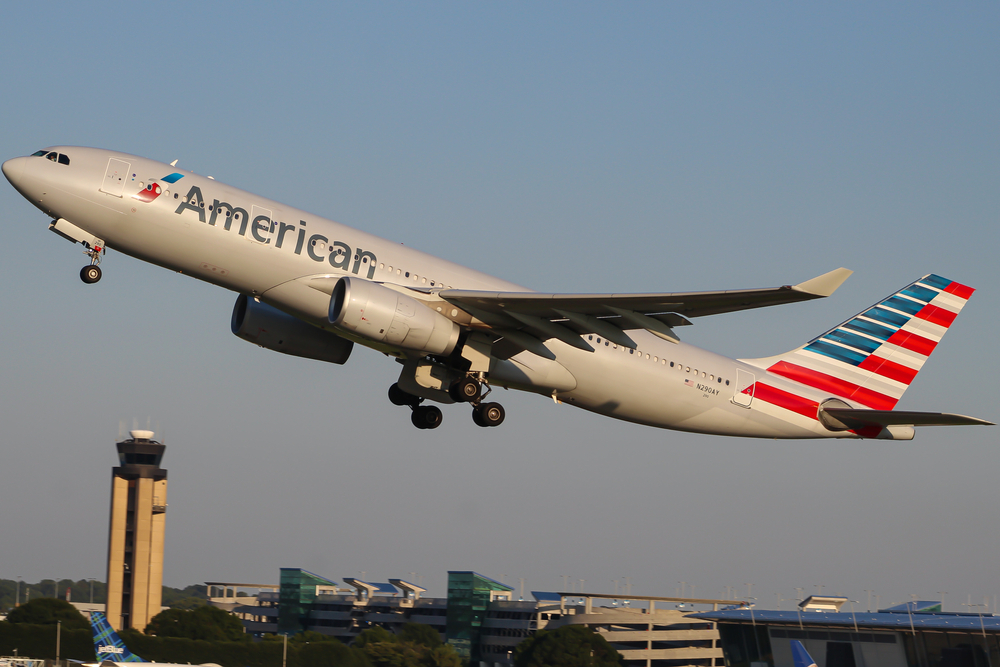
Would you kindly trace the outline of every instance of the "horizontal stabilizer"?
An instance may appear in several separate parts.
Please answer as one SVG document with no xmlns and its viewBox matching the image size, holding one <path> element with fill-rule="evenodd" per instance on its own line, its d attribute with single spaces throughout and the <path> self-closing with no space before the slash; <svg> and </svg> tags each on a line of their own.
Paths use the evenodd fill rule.
<svg viewBox="0 0 1000 667">
<path fill-rule="evenodd" d="M 885 427 L 898 425 L 921 426 L 980 425 L 995 425 L 991 422 L 973 417 L 947 413 L 941 413 L 906 411 L 876 410 L 841 408 L 821 408 L 821 412 L 835 419 L 852 428 L 859 425 L 872 425 Z"/>
</svg>

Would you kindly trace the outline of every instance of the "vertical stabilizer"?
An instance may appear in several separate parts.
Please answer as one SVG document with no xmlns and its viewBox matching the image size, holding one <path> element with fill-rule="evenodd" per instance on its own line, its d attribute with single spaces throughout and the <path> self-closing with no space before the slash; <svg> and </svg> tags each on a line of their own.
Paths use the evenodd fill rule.
<svg viewBox="0 0 1000 667">
<path fill-rule="evenodd" d="M 147 662 L 138 656 L 130 652 L 123 642 L 109 623 L 104 613 L 100 612 L 91 612 L 90 617 L 97 661 L 102 662 Z"/>
<path fill-rule="evenodd" d="M 817 667 L 816 663 L 806 650 L 801 642 L 797 640 L 792 640 L 790 643 L 793 656 L 793 663 L 794 667 Z"/>
<path fill-rule="evenodd" d="M 854 406 L 877 410 L 892 410 L 973 293 L 974 289 L 930 273 L 801 347 L 776 357 L 750 361 L 772 373 L 850 401 Z"/>
</svg>

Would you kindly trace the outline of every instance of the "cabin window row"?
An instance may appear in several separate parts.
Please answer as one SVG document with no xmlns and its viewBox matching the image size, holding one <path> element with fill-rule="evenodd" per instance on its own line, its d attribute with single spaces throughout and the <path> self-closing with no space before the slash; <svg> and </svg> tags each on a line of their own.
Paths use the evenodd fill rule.
<svg viewBox="0 0 1000 667">
<path fill-rule="evenodd" d="M 615 350 L 620 349 L 624 354 L 627 350 L 630 355 L 637 355 L 640 359 L 644 358 L 655 363 L 677 369 L 688 374 L 729 386 L 730 380 L 724 378 L 695 368 L 662 358 L 645 353 L 641 351 L 616 344 L 602 338 L 589 335 L 587 339 Z"/>
</svg>

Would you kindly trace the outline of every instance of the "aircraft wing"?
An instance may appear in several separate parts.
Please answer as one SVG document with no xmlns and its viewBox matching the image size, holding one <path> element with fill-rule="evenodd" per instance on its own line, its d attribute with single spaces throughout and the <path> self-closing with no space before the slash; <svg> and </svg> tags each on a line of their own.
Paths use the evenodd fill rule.
<svg viewBox="0 0 1000 667">
<path fill-rule="evenodd" d="M 512 338 L 518 343 L 516 332 L 526 332 L 537 339 L 558 338 L 578 348 L 591 349 L 579 336 L 586 333 L 595 333 L 619 344 L 634 348 L 635 344 L 623 331 L 630 329 L 645 329 L 662 338 L 677 341 L 673 327 L 691 324 L 689 318 L 803 301 L 830 296 L 853 272 L 840 268 L 802 283 L 771 288 L 717 291 L 638 294 L 560 294 L 529 292 L 499 292 L 451 289 L 438 292 L 441 298 L 462 309 L 491 328 Z"/>
</svg>

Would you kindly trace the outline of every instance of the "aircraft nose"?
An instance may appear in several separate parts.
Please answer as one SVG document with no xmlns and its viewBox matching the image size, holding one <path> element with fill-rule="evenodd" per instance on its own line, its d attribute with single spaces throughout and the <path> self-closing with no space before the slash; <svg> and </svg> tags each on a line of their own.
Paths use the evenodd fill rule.
<svg viewBox="0 0 1000 667">
<path fill-rule="evenodd" d="M 4 175 L 11 184 L 16 186 L 18 180 L 24 172 L 25 164 L 29 158 L 25 157 L 19 157 L 5 161 L 2 165 L 2 171 Z"/>
</svg>

